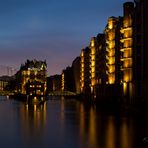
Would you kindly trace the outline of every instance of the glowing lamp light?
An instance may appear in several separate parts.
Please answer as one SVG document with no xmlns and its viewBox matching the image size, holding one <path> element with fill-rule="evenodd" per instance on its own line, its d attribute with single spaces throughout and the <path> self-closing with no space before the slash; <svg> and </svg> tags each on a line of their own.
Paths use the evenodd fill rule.
<svg viewBox="0 0 148 148">
<path fill-rule="evenodd" d="M 91 41 L 91 47 L 94 47 L 95 43 L 93 38 Z"/>
<path fill-rule="evenodd" d="M 115 79 L 114 75 L 110 75 L 112 76 L 109 76 L 109 84 L 114 84 L 115 83 Z"/>
</svg>

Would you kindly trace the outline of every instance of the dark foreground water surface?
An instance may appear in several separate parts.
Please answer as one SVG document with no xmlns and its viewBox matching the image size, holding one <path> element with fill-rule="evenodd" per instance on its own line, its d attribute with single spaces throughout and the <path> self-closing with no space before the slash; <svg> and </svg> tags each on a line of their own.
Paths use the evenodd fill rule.
<svg viewBox="0 0 148 148">
<path fill-rule="evenodd" d="M 26 104 L 14 100 L 10 100 L 5 97 L 0 97 L 0 148 L 137 148 L 148 147 L 148 144 L 143 142 L 143 138 L 148 136 L 148 121 L 144 118 L 139 118 L 108 114 L 99 112 L 93 107 L 86 107 L 80 102 L 73 99 L 67 100 L 63 98 L 61 99 L 56 98 L 49 100 L 41 106 L 30 106 Z"/>
</svg>

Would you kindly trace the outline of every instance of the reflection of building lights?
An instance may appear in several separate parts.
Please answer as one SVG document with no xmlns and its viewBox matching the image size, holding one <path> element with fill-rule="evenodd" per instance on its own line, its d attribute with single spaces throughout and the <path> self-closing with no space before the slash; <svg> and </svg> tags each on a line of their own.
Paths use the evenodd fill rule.
<svg viewBox="0 0 148 148">
<path fill-rule="evenodd" d="M 37 101 L 37 97 L 35 95 L 34 100 L 35 101 Z"/>
<path fill-rule="evenodd" d="M 123 82 L 123 92 L 125 96 L 127 92 L 127 83 Z"/>
<path fill-rule="evenodd" d="M 34 111 L 38 110 L 37 109 L 36 103 L 34 106 Z"/>
<path fill-rule="evenodd" d="M 28 112 L 28 104 L 26 104 L 26 109 Z"/>
</svg>

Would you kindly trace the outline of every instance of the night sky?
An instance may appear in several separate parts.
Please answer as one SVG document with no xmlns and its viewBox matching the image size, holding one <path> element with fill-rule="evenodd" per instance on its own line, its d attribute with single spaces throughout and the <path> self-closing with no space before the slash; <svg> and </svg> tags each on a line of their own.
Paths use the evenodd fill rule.
<svg viewBox="0 0 148 148">
<path fill-rule="evenodd" d="M 108 17 L 113 16 L 122 16 L 122 4 L 128 0 L 1 0 L 0 3 L 0 65 L 10 66 L 19 69 L 20 65 L 28 59 L 46 60 L 48 65 L 48 74 L 51 75 L 56 74 L 60 74 L 62 70 L 68 66 L 70 66 L 75 57 L 79 56 L 81 49 L 89 45 L 91 37 L 95 36 L 99 33 L 102 33 L 104 29 L 107 22 Z"/>
</svg>

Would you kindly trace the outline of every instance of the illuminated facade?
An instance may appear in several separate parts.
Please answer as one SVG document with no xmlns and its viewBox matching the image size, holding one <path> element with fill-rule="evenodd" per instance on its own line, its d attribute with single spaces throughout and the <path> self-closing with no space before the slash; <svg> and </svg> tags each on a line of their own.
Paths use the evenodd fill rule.
<svg viewBox="0 0 148 148">
<path fill-rule="evenodd" d="M 46 85 L 46 79 L 47 75 L 46 74 L 47 70 L 47 66 L 46 61 L 42 62 L 44 61 L 31 60 L 33 61 L 27 60 L 27 62 L 23 65 L 22 65 L 20 69 L 17 73 L 16 75 L 17 83 L 17 87 L 16 85 L 17 92 L 21 93 L 22 94 L 26 94 L 30 96 L 43 95 L 45 95 L 47 86 Z"/>
<path fill-rule="evenodd" d="M 89 60 L 90 66 L 90 82 L 91 94 L 94 100 L 96 100 L 97 96 L 102 96 L 104 92 L 105 91 L 101 91 L 104 89 L 104 85 L 106 82 L 106 61 L 105 59 L 106 55 L 105 46 L 106 48 L 105 41 L 105 35 L 99 33 L 97 36 L 92 38 L 90 44 L 89 49 L 90 47 L 90 62 Z"/>
<path fill-rule="evenodd" d="M 84 56 L 85 52 L 84 54 L 85 50 L 83 49 L 81 50 L 80 59 L 80 87 L 81 93 L 84 93 Z"/>
<path fill-rule="evenodd" d="M 108 20 L 108 23 L 105 29 L 106 45 L 106 54 L 107 52 L 106 57 L 106 63 L 107 67 L 106 72 L 108 78 L 107 79 L 106 85 L 107 84 L 115 84 L 117 80 L 117 75 L 116 71 L 118 71 L 118 69 L 116 65 L 119 63 L 117 62 L 119 62 L 117 57 L 119 56 L 119 40 L 120 36 L 119 29 L 119 25 L 120 23 L 119 18 L 114 17 L 110 17 Z"/>
<path fill-rule="evenodd" d="M 104 31 L 104 36 L 100 35 L 92 38 L 90 43 L 89 50 L 82 49 L 81 54 L 81 67 L 80 69 L 81 93 L 88 93 L 90 88 L 91 95 L 95 97 L 110 98 L 121 98 L 122 102 L 126 102 L 130 103 L 132 98 L 134 94 L 134 83 L 138 83 L 133 81 L 134 79 L 134 67 L 137 66 L 133 64 L 135 54 L 134 47 L 134 42 L 135 40 L 133 36 L 134 28 L 133 23 L 134 25 L 134 14 L 135 12 L 134 7 L 134 3 L 130 2 L 127 2 L 123 4 L 124 10 L 124 17 L 110 17 Z M 124 98 L 128 98 L 125 101 Z M 89 63 L 89 68 L 88 66 Z"/>
<path fill-rule="evenodd" d="M 38 100 L 42 100 L 43 101 L 46 94 L 45 86 L 45 82 L 38 81 L 34 80 L 36 81 L 28 81 L 26 84 L 26 89 L 25 87 L 27 96 L 29 99 L 34 99 L 36 102 L 37 98 Z"/>
<path fill-rule="evenodd" d="M 1 76 L 0 79 L 0 92 L 1 90 L 4 94 L 5 93 L 9 91 L 10 92 L 15 92 L 16 81 L 15 80 L 15 76 Z"/>
<path fill-rule="evenodd" d="M 122 18 L 120 17 L 113 17 L 113 16 L 109 18 L 106 26 L 104 31 L 105 37 L 105 41 L 106 45 L 105 49 L 106 53 L 105 60 L 106 58 L 106 84 L 104 90 L 104 98 L 106 98 L 108 102 L 109 99 L 112 102 L 116 100 L 120 94 L 120 28 L 122 20 Z"/>
<path fill-rule="evenodd" d="M 148 87 L 148 67 L 147 69 L 148 61 L 148 40 L 148 18 L 147 20 L 148 14 L 148 0 L 135 0 L 135 3 L 131 2 L 127 2 L 123 4 L 123 17 L 113 17 L 113 16 L 109 18 L 103 34 L 98 34 L 98 36 L 91 39 L 89 46 L 81 50 L 80 57 L 80 93 L 90 98 L 118 98 L 113 101 L 118 101 L 121 103 L 130 104 L 135 102 L 137 98 L 141 98 L 148 95 L 147 91 Z M 65 83 L 67 83 L 65 76 L 65 73 L 62 73 L 62 90 L 65 90 Z"/>
<path fill-rule="evenodd" d="M 134 53 L 133 44 L 133 40 L 134 42 L 133 35 L 133 21 L 134 7 L 134 3 L 130 2 L 126 2 L 128 3 L 124 3 L 124 10 L 123 23 L 120 31 L 122 36 L 121 37 L 121 41 L 120 39 L 121 45 L 121 50 L 120 48 L 121 54 L 121 59 L 120 57 L 121 63 L 121 80 L 122 90 L 123 96 L 124 96 L 131 99 L 133 96 L 133 51 Z M 128 102 L 131 102 L 131 100 L 128 100 Z"/>
<path fill-rule="evenodd" d="M 9 83 L 9 82 L 2 80 L 0 80 L 0 91 L 1 91 L 5 90 Z"/>
<path fill-rule="evenodd" d="M 91 81 L 90 79 L 91 83 L 90 86 L 91 84 L 91 94 L 94 94 L 94 88 L 96 84 L 96 56 L 97 52 L 96 54 L 97 50 L 97 41 L 95 37 L 94 36 L 91 40 L 90 45 L 90 77 Z"/>
<path fill-rule="evenodd" d="M 64 79 L 65 81 L 64 71 L 63 69 L 62 74 L 62 91 L 66 90 L 65 89 L 65 82 Z"/>
</svg>

